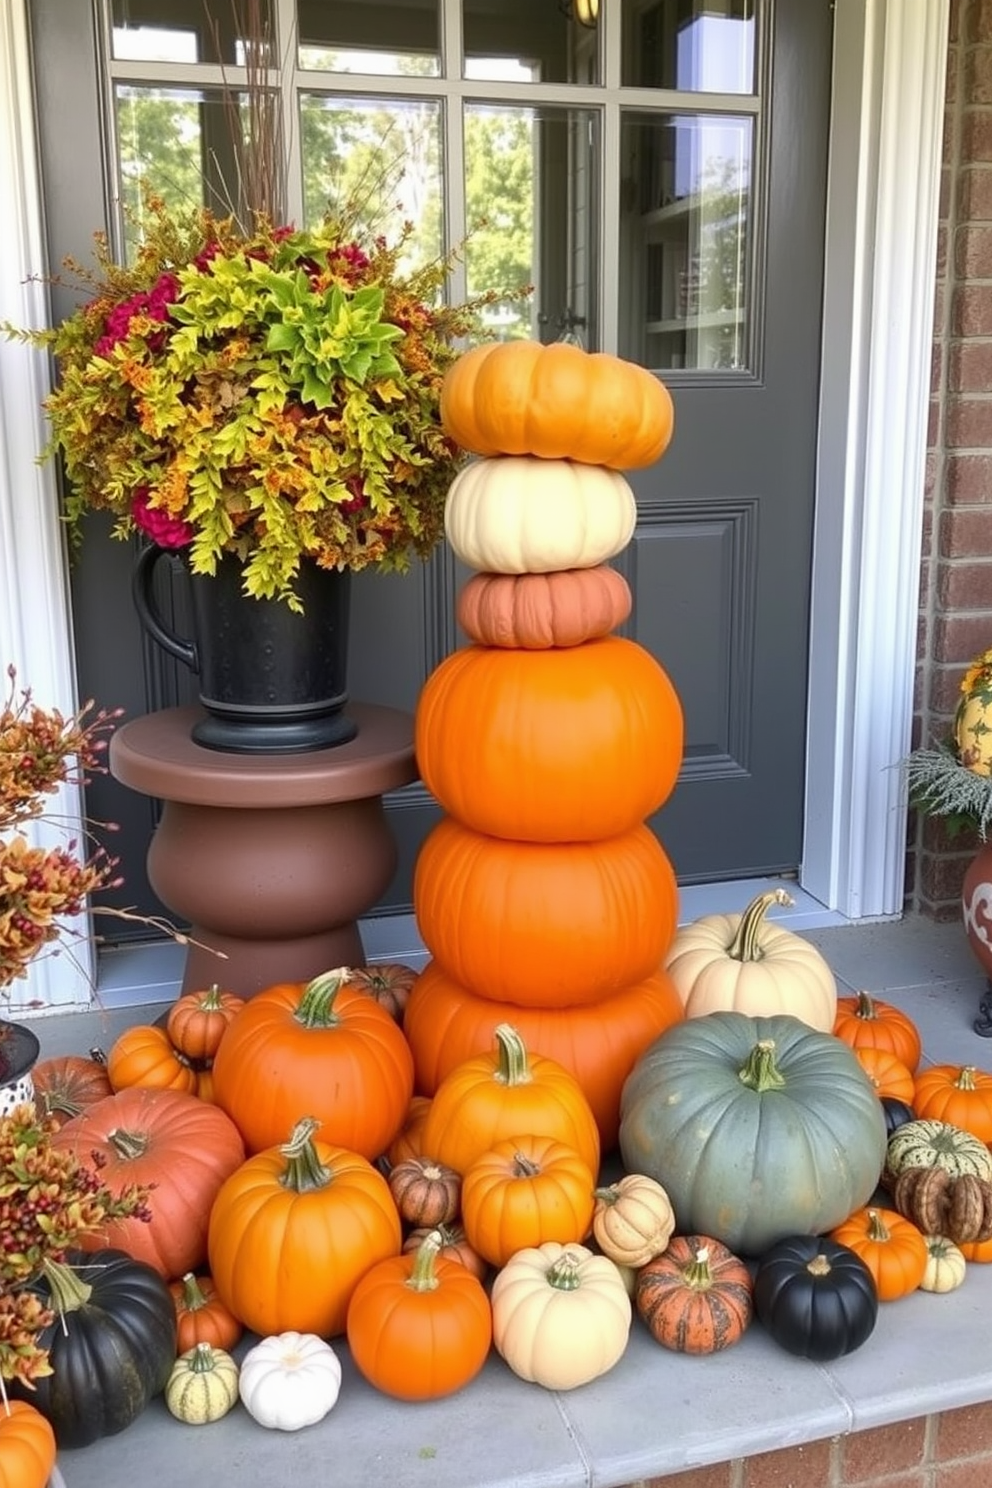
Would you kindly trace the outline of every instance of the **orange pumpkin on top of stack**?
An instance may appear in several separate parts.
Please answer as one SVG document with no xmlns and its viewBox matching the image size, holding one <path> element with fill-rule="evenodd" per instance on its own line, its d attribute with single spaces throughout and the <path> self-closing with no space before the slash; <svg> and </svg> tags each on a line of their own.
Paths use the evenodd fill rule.
<svg viewBox="0 0 992 1488">
<path fill-rule="evenodd" d="M 620 1089 L 638 1054 L 683 1013 L 679 997 L 661 965 L 677 925 L 678 892 L 670 861 L 645 821 L 670 796 L 682 761 L 683 727 L 680 701 L 664 670 L 642 646 L 613 633 L 631 612 L 631 594 L 624 578 L 607 564 L 630 543 L 636 520 L 635 497 L 621 472 L 658 460 L 671 438 L 673 415 L 668 389 L 647 370 L 606 354 L 590 354 L 571 344 L 523 341 L 481 346 L 462 356 L 446 375 L 440 408 L 445 432 L 477 457 L 453 480 L 446 509 L 446 534 L 455 554 L 475 572 L 458 597 L 458 620 L 472 643 L 451 654 L 427 679 L 416 710 L 416 750 L 421 776 L 446 813 L 422 846 L 414 876 L 414 908 L 431 959 L 410 996 L 404 1027 L 414 1054 L 418 1089 L 429 1095 L 462 1060 L 492 1049 L 496 1026 L 511 1023 L 531 1051 L 556 1060 L 579 1078 L 608 1149 L 617 1138 Z"/>
</svg>

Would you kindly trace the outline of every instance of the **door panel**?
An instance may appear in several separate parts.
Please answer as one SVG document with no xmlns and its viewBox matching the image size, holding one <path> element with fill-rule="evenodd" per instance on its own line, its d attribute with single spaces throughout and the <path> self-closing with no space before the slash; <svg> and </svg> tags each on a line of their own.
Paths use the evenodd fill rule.
<svg viewBox="0 0 992 1488">
<path fill-rule="evenodd" d="M 593 350 L 603 344 L 599 324 L 619 327 L 615 348 L 660 372 L 674 393 L 677 435 L 657 467 L 629 475 L 640 509 L 635 541 L 616 562 L 634 589 L 635 606 L 625 631 L 659 657 L 681 694 L 688 724 L 684 769 L 673 797 L 653 822 L 682 882 L 794 870 L 801 859 L 809 597 L 831 24 L 829 0 L 625 0 L 595 28 L 567 19 L 559 0 L 464 0 L 465 80 L 455 57 L 446 78 L 437 24 L 460 0 L 421 0 L 411 8 L 404 89 L 445 124 L 424 148 L 435 185 L 419 208 L 425 245 L 488 200 L 491 223 L 467 255 L 469 286 L 483 289 L 487 274 L 516 273 L 536 286 L 524 320 L 517 309 L 496 325 L 501 334 L 573 335 Z M 31 7 L 51 263 L 89 256 L 92 229 L 109 220 L 102 121 L 113 105 L 99 93 L 96 57 L 100 10 L 69 0 L 35 0 Z M 351 696 L 412 710 L 428 673 L 459 643 L 454 596 L 467 575 L 444 549 L 406 576 L 355 575 L 349 671 Z M 99 538 L 85 543 L 72 575 L 80 690 L 133 715 L 195 697 L 194 681 L 143 640 L 129 601 L 130 550 Z M 378 12 L 376 35 L 387 46 L 393 8 L 374 0 L 334 8 L 336 34 L 301 0 L 301 32 L 311 49 L 301 82 L 303 155 L 315 162 L 342 123 L 362 146 L 362 110 L 404 112 L 384 74 L 377 83 L 341 47 L 369 48 L 368 15 Z M 156 808 L 108 779 L 97 778 L 87 799 L 94 818 L 119 821 L 124 887 L 117 902 L 155 909 L 142 866 Z M 382 909 L 409 909 L 413 861 L 439 810 L 420 784 L 387 802 L 400 847 L 400 867 Z M 733 23 L 734 65 L 718 74 L 720 95 L 699 51 L 698 21 Z M 708 196 L 693 185 L 705 154 L 729 157 L 737 161 L 729 195 Z M 172 15 L 195 28 L 201 0 L 127 0 L 132 18 Z M 441 189 L 438 162 L 458 142 L 468 176 Z M 621 180 L 620 223 L 603 222 L 604 181 Z M 158 81 L 131 61 L 124 81 L 138 97 Z M 333 173 L 298 196 L 311 211 Z M 163 598 L 183 618 L 179 587 Z M 56 315 L 74 302 L 58 289 Z"/>
</svg>

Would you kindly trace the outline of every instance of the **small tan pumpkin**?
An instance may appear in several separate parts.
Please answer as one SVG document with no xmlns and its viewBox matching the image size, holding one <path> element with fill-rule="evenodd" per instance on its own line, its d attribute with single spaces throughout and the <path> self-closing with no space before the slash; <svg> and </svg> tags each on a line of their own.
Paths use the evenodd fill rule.
<svg viewBox="0 0 992 1488">
<path fill-rule="evenodd" d="M 966 1279 L 967 1263 L 964 1253 L 951 1239 L 942 1235 L 926 1235 L 928 1257 L 926 1268 L 920 1286 L 921 1290 L 936 1293 L 946 1293 L 959 1287 Z"/>
<path fill-rule="evenodd" d="M 662 1185 L 648 1175 L 627 1174 L 617 1182 L 594 1190 L 596 1202 L 593 1219 L 593 1234 L 602 1252 L 619 1265 L 636 1269 L 665 1251 L 675 1227 L 675 1215 L 667 1193 Z"/>
<path fill-rule="evenodd" d="M 509 648 L 540 649 L 570 647 L 610 633 L 630 616 L 633 601 L 627 581 L 614 569 L 602 563 L 591 568 L 524 574 L 477 573 L 462 586 L 457 599 L 457 622 L 471 640 L 483 645 Z"/>
<path fill-rule="evenodd" d="M 795 901 L 781 887 L 757 896 L 741 914 L 708 914 L 677 930 L 663 963 L 681 995 L 687 1019 L 732 1010 L 755 1018 L 788 1013 L 820 1032 L 832 1033 L 836 1016 L 837 986 L 830 966 L 814 944 L 777 924 L 769 924 L 764 917 L 772 905 L 791 906 Z"/>
</svg>

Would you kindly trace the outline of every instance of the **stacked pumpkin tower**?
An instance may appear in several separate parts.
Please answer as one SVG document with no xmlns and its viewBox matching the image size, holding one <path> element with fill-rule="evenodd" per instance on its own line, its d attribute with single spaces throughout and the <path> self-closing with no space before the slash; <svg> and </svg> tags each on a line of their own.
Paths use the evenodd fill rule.
<svg viewBox="0 0 992 1488">
<path fill-rule="evenodd" d="M 492 1049 L 496 1025 L 510 1022 L 532 1052 L 556 1059 L 578 1077 L 596 1117 L 605 1151 L 616 1144 L 621 1086 L 639 1054 L 682 1013 L 681 1000 L 661 965 L 677 926 L 678 889 L 668 855 L 644 821 L 669 798 L 684 748 L 681 706 L 666 672 L 643 647 L 614 633 L 631 612 L 630 587 L 607 563 L 630 543 L 636 520 L 635 497 L 621 472 L 654 463 L 668 446 L 673 419 L 670 395 L 652 373 L 620 359 L 569 345 L 526 341 L 483 346 L 463 355 L 446 376 L 441 415 L 448 436 L 477 456 L 453 480 L 446 508 L 446 534 L 454 551 L 475 573 L 458 594 L 458 620 L 472 643 L 451 654 L 426 681 L 416 712 L 416 751 L 422 778 L 446 813 L 422 846 L 414 875 L 414 908 L 430 959 L 411 994 L 404 1025 L 414 1056 L 418 1089 L 428 1097 L 458 1062 Z"/>
</svg>

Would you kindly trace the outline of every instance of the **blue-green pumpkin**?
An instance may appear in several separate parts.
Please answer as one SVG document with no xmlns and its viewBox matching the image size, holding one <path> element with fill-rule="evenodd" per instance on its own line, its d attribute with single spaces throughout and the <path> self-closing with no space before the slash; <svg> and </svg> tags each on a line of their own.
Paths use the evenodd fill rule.
<svg viewBox="0 0 992 1488">
<path fill-rule="evenodd" d="M 833 1035 L 821 1033 L 792 1016 L 752 1017 L 727 1010 L 688 1020 L 667 1030 L 640 1057 L 622 1089 L 619 1143 L 626 1171 L 648 1174 L 662 1184 L 672 1201 L 678 1230 L 713 1236 L 741 1255 L 757 1256 L 784 1237 L 826 1233 L 869 1199 L 879 1180 L 886 1152 L 886 1125 L 881 1103 L 853 1051 Z"/>
</svg>

